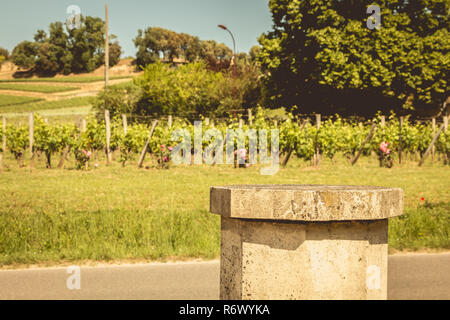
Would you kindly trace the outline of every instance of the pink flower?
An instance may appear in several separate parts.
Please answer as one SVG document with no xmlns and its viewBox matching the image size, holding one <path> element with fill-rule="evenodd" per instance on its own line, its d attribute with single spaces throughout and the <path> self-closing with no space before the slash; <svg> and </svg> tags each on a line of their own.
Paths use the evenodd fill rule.
<svg viewBox="0 0 450 320">
<path fill-rule="evenodd" d="M 169 160 L 170 159 L 166 156 L 163 157 L 163 162 L 168 162 Z"/>
<path fill-rule="evenodd" d="M 168 149 L 170 151 L 174 150 L 173 149 L 173 148 L 169 146 Z"/>
<path fill-rule="evenodd" d="M 96 168 L 98 168 L 98 163 L 95 163 L 94 166 Z"/>
<path fill-rule="evenodd" d="M 240 149 L 238 150 L 237 150 L 241 158 L 241 159 L 245 159 L 246 161 L 247 157 L 247 150 L 245 149 Z"/>
<path fill-rule="evenodd" d="M 90 158 L 92 154 L 89 150 L 86 155 L 89 159 Z"/>
<path fill-rule="evenodd" d="M 165 150 L 165 145 L 160 145 L 160 150 L 163 151 Z"/>
<path fill-rule="evenodd" d="M 383 141 L 380 145 L 380 149 L 383 153 L 388 154 L 390 153 L 390 149 L 387 148 L 389 144 L 389 143 Z"/>
</svg>

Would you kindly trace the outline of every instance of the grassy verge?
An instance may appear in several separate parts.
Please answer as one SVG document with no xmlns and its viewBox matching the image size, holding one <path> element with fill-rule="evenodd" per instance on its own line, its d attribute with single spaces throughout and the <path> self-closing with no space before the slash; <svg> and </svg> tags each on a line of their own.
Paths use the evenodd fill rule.
<svg viewBox="0 0 450 320">
<path fill-rule="evenodd" d="M 62 83 L 89 83 L 103 81 L 105 76 L 67 76 L 69 77 L 46 78 L 21 79 L 14 79 L 0 80 L 0 83 L 6 83 L 27 82 L 39 82 Z M 133 76 L 112 76 L 109 80 L 127 79 Z"/>
<path fill-rule="evenodd" d="M 206 211 L 184 212 L 184 213 L 167 210 L 149 211 L 131 211 L 118 209 L 107 211 L 63 212 L 56 214 L 41 212 L 30 215 L 13 214 L 0 215 L 0 225 L 8 225 L 10 228 L 0 230 L 1 255 L 0 264 L 6 265 L 14 263 L 35 263 L 43 261 L 73 260 L 86 260 L 137 259 L 141 258 L 160 259 L 170 256 L 185 257 L 199 256 L 207 258 L 214 258 L 219 255 L 220 241 L 220 217 L 214 217 Z"/>
<path fill-rule="evenodd" d="M 19 105 L 38 102 L 44 100 L 39 98 L 26 97 L 7 95 L 1 95 L 0 93 L 0 108 L 3 107 L 8 106 Z M 0 109 L 0 113 L 1 111 L 3 109 Z"/>
<path fill-rule="evenodd" d="M 59 86 L 38 85 L 34 84 L 30 85 L 30 84 L 7 83 L 0 83 L 0 90 L 12 90 L 29 92 L 48 93 L 56 93 L 70 91 L 78 90 L 81 88 L 77 87 Z"/>
<path fill-rule="evenodd" d="M 415 250 L 423 248 L 441 249 L 440 248 L 450 249 L 450 202 L 430 203 L 426 202 L 414 208 L 406 208 L 404 215 L 390 220 L 389 227 L 389 243 L 391 247 L 398 250 L 402 250 L 406 249 Z"/>
<path fill-rule="evenodd" d="M 16 164 L 9 153 L 4 163 L 10 168 L 0 174 L 0 265 L 25 264 L 53 261 L 136 259 L 155 259 L 173 257 L 186 258 L 190 257 L 210 258 L 218 256 L 220 245 L 219 217 L 209 213 L 209 187 L 215 185 L 242 184 L 327 184 L 372 185 L 402 187 L 405 193 L 405 216 L 390 220 L 389 235 L 390 246 L 395 249 L 450 248 L 449 231 L 450 194 L 449 193 L 450 170 L 440 164 L 427 162 L 424 166 L 419 168 L 416 163 L 404 163 L 391 169 L 379 168 L 376 159 L 363 158 L 353 167 L 343 159 L 338 159 L 334 165 L 324 160 L 319 168 L 312 168 L 302 161 L 295 159 L 273 176 L 260 176 L 259 165 L 246 169 L 235 169 L 228 165 L 208 166 L 186 166 L 174 167 L 168 170 L 138 170 L 132 162 L 125 169 L 115 162 L 110 166 L 105 166 L 103 157 L 97 161 L 101 164 L 98 169 L 87 171 L 73 170 L 73 160 L 69 161 L 65 170 L 45 169 L 44 159 L 36 160 L 36 169 L 17 168 Z"/>
<path fill-rule="evenodd" d="M 80 107 L 86 106 L 90 106 L 91 104 L 92 97 L 78 97 L 74 98 L 66 99 L 54 101 L 45 101 L 29 103 L 24 104 L 15 106 L 4 107 L 0 107 L 0 114 L 13 113 L 22 113 L 36 111 L 45 110 L 60 109 Z"/>
</svg>

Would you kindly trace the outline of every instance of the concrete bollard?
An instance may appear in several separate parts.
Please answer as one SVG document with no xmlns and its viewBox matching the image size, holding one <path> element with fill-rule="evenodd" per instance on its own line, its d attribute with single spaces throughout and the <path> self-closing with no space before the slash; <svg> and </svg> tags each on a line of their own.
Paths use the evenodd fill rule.
<svg viewBox="0 0 450 320">
<path fill-rule="evenodd" d="M 403 190 L 395 188 L 360 186 L 285 185 L 243 185 L 239 186 L 212 187 L 210 193 L 210 212 L 221 215 L 220 298 L 226 300 L 331 299 L 387 299 L 388 218 L 401 215 L 403 211 Z"/>
</svg>

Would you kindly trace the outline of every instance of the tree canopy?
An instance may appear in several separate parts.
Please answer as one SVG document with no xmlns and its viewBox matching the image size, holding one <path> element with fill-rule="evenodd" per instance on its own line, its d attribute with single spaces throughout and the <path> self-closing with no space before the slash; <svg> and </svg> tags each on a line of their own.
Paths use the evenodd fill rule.
<svg viewBox="0 0 450 320">
<path fill-rule="evenodd" d="M 369 29 L 366 24 L 368 18 L 367 7 L 371 4 L 362 0 L 341 1 L 337 0 L 270 0 L 269 4 L 274 24 L 273 30 L 262 35 L 259 39 L 262 49 L 257 56 L 266 75 L 266 85 L 269 97 L 268 102 L 274 106 L 299 106 L 300 113 L 315 111 L 329 113 L 341 112 L 360 113 L 363 108 L 365 112 L 373 113 L 384 108 L 402 110 L 417 107 L 438 107 L 448 96 L 448 74 L 450 59 L 450 44 L 448 14 L 450 7 L 450 2 L 446 0 L 381 0 L 376 3 L 381 9 L 381 28 Z"/>
<path fill-rule="evenodd" d="M 9 58 L 9 51 L 7 49 L 0 47 L 0 64 L 1 62 L 1 61 L 8 60 Z"/>
<path fill-rule="evenodd" d="M 134 39 L 134 43 L 137 49 L 136 62 L 138 66 L 144 67 L 161 59 L 173 62 L 175 58 L 184 60 L 187 62 L 196 62 L 202 60 L 206 62 L 208 66 L 217 71 L 228 68 L 233 54 L 232 50 L 222 43 L 218 43 L 213 40 L 208 40 L 204 41 L 195 36 L 183 33 L 177 33 L 173 31 L 158 27 L 149 27 L 144 31 L 138 29 L 138 36 Z"/>
<path fill-rule="evenodd" d="M 44 30 L 38 30 L 34 37 L 34 42 L 24 41 L 18 44 L 14 49 L 12 55 L 13 62 L 22 69 L 31 69 L 36 73 L 40 75 L 54 75 L 58 73 L 68 74 L 73 73 L 91 72 L 102 65 L 104 60 L 105 24 L 101 18 L 88 16 L 86 17 L 81 16 L 80 23 L 80 28 L 69 29 L 60 22 L 55 22 L 49 25 L 48 35 Z M 110 44 L 110 66 L 113 66 L 119 62 L 122 51 L 119 43 L 116 41 Z M 111 35 L 111 39 L 115 39 L 115 35 Z"/>
<path fill-rule="evenodd" d="M 232 110 L 255 106 L 260 100 L 261 95 L 259 77 L 259 69 L 253 64 L 246 63 L 242 60 L 238 60 L 240 64 L 238 69 L 239 75 L 235 80 L 229 71 L 217 72 L 209 69 L 203 61 L 191 63 L 174 68 L 160 61 L 147 65 L 144 69 L 144 74 L 134 80 L 133 84 L 126 87 L 117 87 L 111 86 L 99 94 L 94 104 L 94 108 L 101 116 L 106 104 L 112 116 L 122 113 L 131 113 L 137 115 L 162 115 L 173 114 L 181 117 L 194 118 L 203 115 L 219 116 L 233 114 Z"/>
</svg>

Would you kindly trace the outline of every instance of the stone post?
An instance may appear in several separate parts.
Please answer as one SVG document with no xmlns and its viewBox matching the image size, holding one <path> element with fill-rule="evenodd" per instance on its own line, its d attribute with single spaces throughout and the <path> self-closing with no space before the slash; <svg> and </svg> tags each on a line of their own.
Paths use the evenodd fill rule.
<svg viewBox="0 0 450 320">
<path fill-rule="evenodd" d="M 403 211 L 403 190 L 396 188 L 361 186 L 289 185 L 242 185 L 240 186 L 212 187 L 210 193 L 210 212 L 221 215 L 220 298 L 225 300 L 332 299 L 387 299 L 388 222 L 388 218 L 401 215 Z"/>
</svg>

